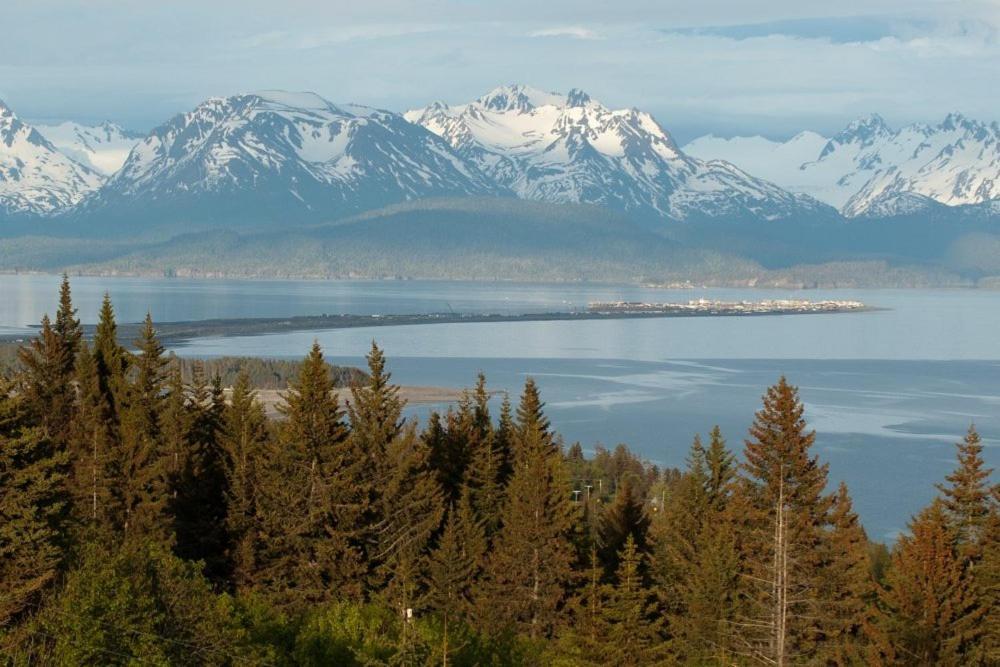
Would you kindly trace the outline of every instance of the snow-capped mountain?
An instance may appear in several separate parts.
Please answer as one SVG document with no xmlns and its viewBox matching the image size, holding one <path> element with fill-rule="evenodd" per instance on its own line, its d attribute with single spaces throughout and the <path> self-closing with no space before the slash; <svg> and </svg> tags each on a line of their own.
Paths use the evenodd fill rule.
<svg viewBox="0 0 1000 667">
<path fill-rule="evenodd" d="M 133 147 L 142 139 L 143 135 L 126 130 L 117 124 L 106 122 L 94 126 L 71 122 L 65 122 L 55 125 L 47 125 L 35 124 L 35 128 L 56 148 L 67 156 L 97 172 L 107 176 L 117 171 L 124 163 Z"/>
<path fill-rule="evenodd" d="M 20 120 L 9 107 L 0 100 L 0 214 L 11 216 L 50 216 L 66 210 L 81 201 L 85 195 L 99 187 L 102 181 L 100 174 L 64 155 L 34 128 Z"/>
<path fill-rule="evenodd" d="M 676 144 L 671 136 L 650 114 L 634 109 L 611 110 L 581 91 L 572 89 L 567 95 L 547 93 L 521 85 L 503 86 L 468 104 L 450 106 L 440 102 L 405 113 L 407 119 L 441 136 L 463 157 L 521 198 L 557 203 L 590 203 L 627 211 L 682 220 L 725 217 L 775 219 L 801 214 L 829 214 L 827 207 L 805 196 L 795 195 L 722 161 L 703 161 L 687 155 Z"/>
<path fill-rule="evenodd" d="M 207 100 L 190 112 L 178 116 L 153 131 L 134 147 L 124 164 L 84 206 L 84 213 L 102 212 L 167 211 L 173 218 L 294 220 L 319 219 L 413 199 L 436 196 L 497 194 L 501 192 L 491 180 L 458 156 L 439 137 L 391 112 L 353 105 L 337 106 L 315 94 L 268 91 Z"/>
<path fill-rule="evenodd" d="M 703 136 L 684 147 L 686 151 L 704 158 L 712 157 L 724 159 L 769 178 L 792 191 L 806 193 L 834 206 L 847 216 L 880 216 L 908 214 L 936 203 L 951 206 L 978 204 L 1000 198 L 1000 126 L 967 119 L 958 114 L 951 114 L 938 125 L 915 124 L 894 131 L 877 114 L 854 122 L 831 139 L 819 142 L 816 134 L 804 133 L 785 143 L 768 141 L 759 137 L 724 139 Z"/>
</svg>

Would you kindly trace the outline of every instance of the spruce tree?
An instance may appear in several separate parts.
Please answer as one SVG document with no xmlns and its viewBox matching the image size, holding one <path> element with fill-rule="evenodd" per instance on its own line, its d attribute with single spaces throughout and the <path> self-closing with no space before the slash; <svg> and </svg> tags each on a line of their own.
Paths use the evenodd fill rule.
<svg viewBox="0 0 1000 667">
<path fill-rule="evenodd" d="M 117 424 L 125 386 L 125 378 L 129 363 L 129 354 L 119 343 L 117 336 L 117 326 L 113 307 L 109 294 L 105 292 L 93 342 L 93 354 L 97 368 L 97 373 L 101 389 L 111 410 L 110 417 L 111 423 Z"/>
<path fill-rule="evenodd" d="M 970 427 L 962 442 L 956 444 L 958 465 L 954 472 L 946 477 L 948 484 L 938 486 L 943 496 L 944 507 L 954 529 L 962 555 L 971 562 L 977 561 L 980 555 L 982 534 L 990 512 L 990 496 L 989 479 L 992 469 L 986 468 L 982 455 L 983 447 L 981 439 L 974 426 Z"/>
<path fill-rule="evenodd" d="M 33 420 L 41 427 L 46 437 L 60 446 L 65 446 L 68 441 L 74 399 L 71 374 L 66 369 L 72 367 L 74 360 L 70 352 L 61 340 L 46 314 L 42 319 L 40 333 L 28 346 L 20 349 L 18 355 L 23 371 L 20 376 L 19 390 L 25 395 L 25 407 L 31 411 Z"/>
<path fill-rule="evenodd" d="M 468 435 L 470 422 L 472 417 L 471 407 L 468 400 L 464 399 L 460 402 L 458 411 L 450 408 L 443 418 L 434 412 L 431 416 L 423 440 L 428 444 L 430 455 L 430 465 L 435 471 L 447 503 L 457 502 L 465 481 L 471 458 L 471 443 Z"/>
<path fill-rule="evenodd" d="M 732 659 L 734 649 L 733 632 L 738 606 L 740 567 L 735 516 L 740 513 L 732 506 L 735 487 L 735 463 L 716 427 L 707 450 L 697 436 L 692 443 L 685 474 L 674 485 L 665 507 L 655 515 L 656 521 L 652 528 L 654 546 L 652 563 L 671 635 L 671 652 L 676 661 L 695 664 L 724 663 Z"/>
<path fill-rule="evenodd" d="M 375 576 L 376 589 L 403 622 L 401 635 L 404 645 L 408 642 L 409 619 L 416 611 L 426 587 L 427 571 L 427 553 L 431 538 L 440 525 L 443 512 L 442 493 L 433 472 L 428 465 L 428 453 L 426 447 L 417 434 L 415 427 L 411 424 L 389 442 L 384 461 L 379 471 L 382 483 L 375 509 L 376 522 L 373 527 L 375 542 L 369 558 L 376 567 Z"/>
<path fill-rule="evenodd" d="M 365 462 L 361 468 L 363 476 L 355 481 L 356 491 L 364 496 L 368 510 L 361 521 L 364 525 L 360 545 L 364 550 L 369 568 L 375 568 L 377 564 L 376 552 L 380 549 L 378 544 L 381 538 L 377 524 L 386 520 L 387 503 L 383 503 L 383 495 L 387 492 L 388 476 L 393 473 L 389 450 L 400 434 L 403 426 L 402 411 L 405 403 L 399 398 L 399 388 L 391 382 L 391 374 L 385 369 L 385 359 L 383 353 L 373 341 L 367 360 L 369 372 L 367 382 L 362 385 L 357 384 L 351 387 L 351 397 L 347 409 L 350 425 L 350 432 L 347 443 L 353 457 Z"/>
<path fill-rule="evenodd" d="M 254 581 L 279 606 L 297 608 L 338 597 L 359 599 L 363 593 L 364 565 L 359 544 L 363 537 L 363 518 L 368 510 L 368 500 L 357 484 L 370 476 L 367 459 L 359 459 L 350 448 L 341 410 L 333 388 L 330 371 L 318 343 L 314 343 L 280 409 L 285 417 L 280 429 L 278 446 L 273 459 L 264 469 L 259 491 L 260 537 Z"/>
<path fill-rule="evenodd" d="M 482 544 L 485 538 L 481 526 L 475 522 L 464 523 L 458 509 L 453 504 L 449 509 L 436 547 L 429 553 L 427 565 L 427 589 L 426 602 L 429 609 L 439 615 L 442 623 L 441 645 L 438 651 L 443 665 L 447 665 L 455 648 L 450 642 L 452 626 L 468 616 L 472 610 L 472 592 L 480 570 L 480 554 L 476 554 L 474 544 Z M 465 494 L 466 504 L 469 497 Z"/>
<path fill-rule="evenodd" d="M 661 616 L 644 581 L 642 556 L 633 537 L 629 534 L 617 559 L 619 563 L 614 582 L 602 610 L 607 634 L 603 643 L 602 657 L 604 664 L 612 664 L 624 667 L 637 667 L 662 663 L 665 659 Z"/>
<path fill-rule="evenodd" d="M 85 341 L 80 347 L 76 373 L 76 379 L 78 398 L 70 435 L 70 447 L 71 468 L 68 482 L 76 520 L 90 531 L 95 531 L 108 537 L 113 529 L 116 517 L 112 489 L 115 479 L 115 468 L 114 455 L 116 451 L 113 435 L 117 430 L 111 422 L 112 409 L 100 385 L 97 362 Z"/>
<path fill-rule="evenodd" d="M 1000 664 L 1000 483 L 992 488 L 990 513 L 986 522 L 982 543 L 982 558 L 974 573 L 983 602 L 987 609 L 984 622 L 986 633 L 983 641 L 984 655 L 987 664 Z"/>
<path fill-rule="evenodd" d="M 161 419 L 162 427 L 162 449 L 165 460 L 164 464 L 170 487 L 171 505 L 171 513 L 176 514 L 183 467 L 193 429 L 194 416 L 190 407 L 188 393 L 183 381 L 179 362 L 175 360 L 170 366 L 166 384 L 166 396 L 163 403 Z"/>
<path fill-rule="evenodd" d="M 471 407 L 468 431 L 471 452 L 469 464 L 466 472 L 465 485 L 471 492 L 473 506 L 477 515 L 482 522 L 488 538 L 492 537 L 498 529 L 503 497 L 503 474 L 507 463 L 504 459 L 504 453 L 497 445 L 497 435 L 493 428 L 488 404 L 489 396 L 484 375 L 479 373 L 476 386 L 468 402 Z"/>
<path fill-rule="evenodd" d="M 65 536 L 68 501 L 65 484 L 69 458 L 65 451 L 55 446 L 42 428 L 32 425 L 26 399 L 14 391 L 9 382 L 0 378 L 0 627 L 8 626 L 30 613 L 56 578 L 66 550 Z"/>
<path fill-rule="evenodd" d="M 878 588 L 872 575 L 869 557 L 869 542 L 855 512 L 845 484 L 841 483 L 835 496 L 830 518 L 831 523 L 830 536 L 826 543 L 826 562 L 820 582 L 823 589 L 820 596 L 825 604 L 819 611 L 823 636 L 822 654 L 828 663 L 839 665 L 868 664 L 889 664 L 895 657 L 883 631 L 884 620 L 877 606 Z"/>
<path fill-rule="evenodd" d="M 513 412 L 509 393 L 505 392 L 502 401 L 500 415 L 494 433 L 494 445 L 500 464 L 499 485 L 505 487 L 513 471 L 513 443 L 515 427 Z"/>
<path fill-rule="evenodd" d="M 959 552 L 958 538 L 950 523 L 946 508 L 940 500 L 936 500 L 910 523 L 910 535 L 901 536 L 895 546 L 884 599 L 890 613 L 889 629 L 894 648 L 905 664 L 936 665 L 953 665 L 976 664 L 980 659 L 979 644 L 983 630 L 984 610 L 976 598 L 970 575 Z"/>
<path fill-rule="evenodd" d="M 559 448 L 553 443 L 534 383 L 529 380 L 525 387 L 514 444 L 515 458 L 514 471 L 507 488 L 507 497 L 501 517 L 502 526 L 495 540 L 489 566 L 489 581 L 479 605 L 480 612 L 490 616 L 489 623 L 496 628 L 513 628 L 533 638 L 548 636 L 558 624 L 560 610 L 564 606 L 573 574 L 574 548 L 571 540 L 575 513 L 570 497 L 570 485 Z"/>
<path fill-rule="evenodd" d="M 60 343 L 66 352 L 65 357 L 67 362 L 62 371 L 63 377 L 68 380 L 72 377 L 75 371 L 75 361 L 82 341 L 83 333 L 80 321 L 76 316 L 77 312 L 73 305 L 69 280 L 64 272 L 60 288 L 59 304 L 53 328 Z"/>
<path fill-rule="evenodd" d="M 174 526 L 176 534 L 175 552 L 184 559 L 204 561 L 206 577 L 218 583 L 227 575 L 227 554 L 229 547 L 226 530 L 227 477 L 225 473 L 225 453 L 219 439 L 222 422 L 223 398 L 218 390 L 209 386 L 205 379 L 203 364 L 197 363 L 195 369 L 190 398 L 185 410 L 189 415 L 189 423 L 186 436 L 180 440 L 181 452 L 175 485 L 176 494 L 172 499 Z"/>
<path fill-rule="evenodd" d="M 640 496 L 632 477 L 626 476 L 621 480 L 611 504 L 606 507 L 600 518 L 598 531 L 599 555 L 607 573 L 611 574 L 618 570 L 618 558 L 630 537 L 639 553 L 647 553 L 647 534 L 650 524 L 650 520 L 646 513 L 644 499 Z"/>
<path fill-rule="evenodd" d="M 233 387 L 231 400 L 223 415 L 220 443 L 225 453 L 225 473 L 227 481 L 226 528 L 231 543 L 230 560 L 231 577 L 236 590 L 246 590 L 252 587 L 258 544 L 258 506 L 262 469 L 274 455 L 270 447 L 268 425 L 264 410 L 250 384 L 249 377 L 245 371 L 240 373 Z"/>
<path fill-rule="evenodd" d="M 763 583 L 751 586 L 746 593 L 753 601 L 743 627 L 759 627 L 763 632 L 748 632 L 741 638 L 756 650 L 761 658 L 783 661 L 811 659 L 818 647 L 816 643 L 821 636 L 818 616 L 813 612 L 826 602 L 818 597 L 823 548 L 831 499 L 824 494 L 828 471 L 810 451 L 815 439 L 815 432 L 807 431 L 797 391 L 783 377 L 764 396 L 762 409 L 756 413 L 744 451 L 751 530 L 742 555 L 748 568 L 744 581 Z"/>
<path fill-rule="evenodd" d="M 704 452 L 704 463 L 706 479 L 705 484 L 708 506 L 715 511 L 722 511 L 727 507 L 738 472 L 738 466 L 734 455 L 728 449 L 720 429 L 717 424 L 710 432 L 710 445 Z"/>
<path fill-rule="evenodd" d="M 166 362 L 150 316 L 147 314 L 140 337 L 136 342 L 138 353 L 132 357 L 135 368 L 134 380 L 128 384 L 122 409 L 121 440 L 114 459 L 117 469 L 114 491 L 118 506 L 120 526 L 126 539 L 153 539 L 165 544 L 172 541 L 172 531 L 166 516 L 166 511 L 170 493 L 166 458 L 162 449 L 161 414 L 164 402 L 164 373 Z"/>
</svg>

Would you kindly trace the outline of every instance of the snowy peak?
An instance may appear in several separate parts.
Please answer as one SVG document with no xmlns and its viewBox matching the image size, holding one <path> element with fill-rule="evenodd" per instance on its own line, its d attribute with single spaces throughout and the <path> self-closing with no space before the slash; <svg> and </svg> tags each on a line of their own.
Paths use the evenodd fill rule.
<svg viewBox="0 0 1000 667">
<path fill-rule="evenodd" d="M 449 146 L 435 135 L 391 112 L 354 105 L 337 105 L 311 92 L 262 91 L 223 98 L 210 98 L 192 110 L 155 129 L 134 148 L 124 164 L 89 207 L 133 207 L 147 204 L 193 211 L 210 211 L 212 219 L 254 216 L 270 217 L 296 215 L 323 219 L 368 208 L 430 196 L 498 194 L 492 182 L 452 152 Z"/>
<path fill-rule="evenodd" d="M 39 125 L 35 128 L 58 150 L 70 158 L 105 176 L 112 174 L 122 166 L 136 143 L 141 139 L 142 135 L 127 130 L 116 124 L 106 121 L 98 125 L 88 125 L 72 122 L 66 122 L 55 125 Z"/>
<path fill-rule="evenodd" d="M 543 106 L 552 106 L 561 107 L 566 105 L 566 97 L 555 93 L 549 93 L 517 83 L 496 88 L 485 95 L 477 99 L 476 103 L 486 109 L 499 112 L 514 111 L 526 113 Z"/>
<path fill-rule="evenodd" d="M 801 134 L 787 142 L 773 142 L 760 138 L 739 137 L 727 140 L 703 136 L 684 148 L 702 158 L 716 157 L 729 160 L 792 191 L 808 194 L 836 207 L 846 216 L 878 216 L 912 214 L 935 203 L 951 206 L 977 204 L 1000 198 L 1000 129 L 996 122 L 986 124 L 953 112 L 937 125 L 914 124 L 894 131 L 878 114 L 854 121 L 829 140 L 822 140 L 822 148 L 810 156 L 819 134 L 806 138 Z"/>
<path fill-rule="evenodd" d="M 894 133 L 879 114 L 872 114 L 867 117 L 853 121 L 844 129 L 832 138 L 818 158 L 820 159 L 825 155 L 836 150 L 838 146 L 849 145 L 854 145 L 864 148 L 891 137 Z"/>
<path fill-rule="evenodd" d="M 0 214 L 33 216 L 58 214 L 77 204 L 90 192 L 100 186 L 102 179 L 98 173 L 64 155 L 38 131 L 18 118 L 11 108 L 0 101 Z"/>
<path fill-rule="evenodd" d="M 668 132 L 648 113 L 633 108 L 611 110 L 576 88 L 567 94 L 547 93 L 522 85 L 508 85 L 493 90 L 469 104 L 451 106 L 441 103 L 407 112 L 405 117 L 445 139 L 457 153 L 521 198 L 558 203 L 591 203 L 652 216 L 685 219 L 747 215 L 769 219 L 783 217 L 803 208 L 820 207 L 818 203 L 799 198 L 726 165 L 707 165 L 682 153 Z"/>
</svg>

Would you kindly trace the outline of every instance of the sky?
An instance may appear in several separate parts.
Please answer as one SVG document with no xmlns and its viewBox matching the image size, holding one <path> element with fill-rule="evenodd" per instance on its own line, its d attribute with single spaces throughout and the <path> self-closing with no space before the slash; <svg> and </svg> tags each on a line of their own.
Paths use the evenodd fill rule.
<svg viewBox="0 0 1000 667">
<path fill-rule="evenodd" d="M 434 102 L 465 103 L 501 84 L 515 82 L 561 93 L 578 87 L 612 108 L 635 107 L 651 112 L 682 143 L 702 134 L 788 137 L 806 128 L 829 135 L 856 117 L 876 112 L 897 126 L 913 122 L 937 122 L 952 110 L 986 121 L 1000 119 L 1000 0 L 840 0 L 836 3 L 807 0 L 377 0 L 280 1 L 4 0 L 0 13 L 0 98 L 26 119 L 38 122 L 110 120 L 143 132 L 210 97 L 262 89 L 311 90 L 335 102 L 353 102 L 400 111 Z"/>
</svg>

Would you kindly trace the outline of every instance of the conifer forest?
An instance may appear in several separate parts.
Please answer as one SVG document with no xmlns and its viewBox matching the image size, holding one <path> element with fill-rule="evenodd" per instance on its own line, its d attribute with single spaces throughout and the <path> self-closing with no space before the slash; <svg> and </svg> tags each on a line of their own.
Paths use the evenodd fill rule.
<svg viewBox="0 0 1000 667">
<path fill-rule="evenodd" d="M 382 350 L 372 343 L 366 374 L 334 372 L 315 343 L 290 378 L 277 418 L 266 415 L 249 370 L 228 374 L 168 355 L 149 316 L 137 341 L 119 339 L 112 300 L 106 296 L 94 335 L 85 337 L 65 278 L 54 319 L 47 318 L 0 382 L 0 660 L 7 665 L 756 665 L 1000 665 L 1000 481 L 982 459 L 983 444 L 974 427 L 958 435 L 952 472 L 941 479 L 936 499 L 912 518 L 907 531 L 887 546 L 868 539 L 849 494 L 812 450 L 815 442 L 797 388 L 783 377 L 766 389 L 748 433 L 724 433 L 706 423 L 706 438 L 694 436 L 684 469 L 662 469 L 620 447 L 590 451 L 562 440 L 546 416 L 542 387 L 529 378 L 518 397 L 493 392 L 482 374 L 454 407 L 419 422 L 405 415 Z M 339 377 L 351 383 L 346 401 L 332 391 Z"/>
</svg>

